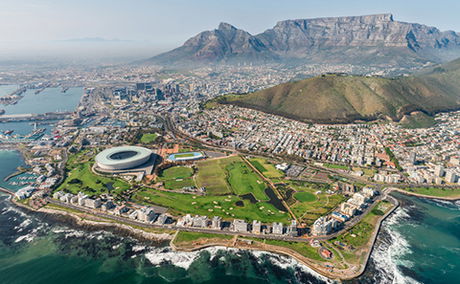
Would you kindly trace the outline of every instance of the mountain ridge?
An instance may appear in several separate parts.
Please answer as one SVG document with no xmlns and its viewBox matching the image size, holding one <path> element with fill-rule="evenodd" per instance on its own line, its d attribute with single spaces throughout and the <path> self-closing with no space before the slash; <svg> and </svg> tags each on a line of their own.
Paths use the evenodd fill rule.
<svg viewBox="0 0 460 284">
<path fill-rule="evenodd" d="M 340 75 L 334 74 L 318 76 L 295 82 L 290 82 L 282 84 L 246 95 L 226 96 L 217 98 L 216 101 L 222 104 L 230 104 L 242 107 L 255 109 L 305 122 L 324 123 L 347 123 L 359 120 L 366 121 L 381 119 L 400 120 L 406 115 L 416 112 L 420 112 L 430 115 L 440 112 L 460 109 L 460 59 L 415 76 L 401 77 L 391 79 L 379 77 Z"/>
<path fill-rule="evenodd" d="M 453 31 L 441 31 L 435 27 L 414 23 L 395 21 L 391 13 L 373 15 L 286 20 L 277 22 L 275 26 L 261 33 L 253 35 L 228 23 L 220 23 L 217 29 L 202 32 L 189 39 L 180 47 L 148 59 L 147 63 L 165 64 L 210 63 L 230 63 L 249 62 L 253 63 L 301 61 L 314 63 L 319 62 L 364 63 L 368 61 L 386 62 L 388 60 L 405 65 L 423 64 L 430 61 L 441 62 L 460 55 L 460 34 Z"/>
</svg>

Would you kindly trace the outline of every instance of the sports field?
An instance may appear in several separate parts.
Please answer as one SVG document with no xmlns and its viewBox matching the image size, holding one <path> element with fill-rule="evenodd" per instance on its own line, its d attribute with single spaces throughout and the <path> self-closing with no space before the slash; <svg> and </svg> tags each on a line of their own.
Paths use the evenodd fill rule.
<svg viewBox="0 0 460 284">
<path fill-rule="evenodd" d="M 198 187 L 205 187 L 208 194 L 211 195 L 220 195 L 225 194 L 232 193 L 231 187 L 227 182 L 227 176 L 226 167 L 233 162 L 237 161 L 241 161 L 241 158 L 236 156 L 226 158 L 201 161 L 196 163 L 198 170 L 196 180 Z"/>
<path fill-rule="evenodd" d="M 193 157 L 196 155 L 192 153 L 185 153 L 183 154 L 175 154 L 175 157 L 178 158 L 184 158 Z"/>
<path fill-rule="evenodd" d="M 269 178 L 280 178 L 284 176 L 284 173 L 276 169 L 274 165 L 270 163 L 265 159 L 261 158 L 253 158 L 249 160 L 252 165 L 266 177 Z"/>
<path fill-rule="evenodd" d="M 179 179 L 191 177 L 193 174 L 193 169 L 189 167 L 181 166 L 173 166 L 175 167 L 171 167 L 164 170 L 159 174 L 159 178 L 164 179 Z"/>
<path fill-rule="evenodd" d="M 153 142 L 160 136 L 156 133 L 146 133 L 144 134 L 143 134 L 140 140 L 140 142 L 144 144 L 148 144 Z"/>
<path fill-rule="evenodd" d="M 192 177 L 193 175 L 193 169 L 189 167 L 181 166 L 174 166 L 164 170 L 159 173 L 158 180 L 163 182 L 166 189 L 173 189 L 171 190 L 181 189 L 185 187 L 196 187 L 195 183 Z"/>
<path fill-rule="evenodd" d="M 299 201 L 302 202 L 311 202 L 316 200 L 316 196 L 312 193 L 308 192 L 298 192 L 294 194 L 294 198 Z"/>
</svg>

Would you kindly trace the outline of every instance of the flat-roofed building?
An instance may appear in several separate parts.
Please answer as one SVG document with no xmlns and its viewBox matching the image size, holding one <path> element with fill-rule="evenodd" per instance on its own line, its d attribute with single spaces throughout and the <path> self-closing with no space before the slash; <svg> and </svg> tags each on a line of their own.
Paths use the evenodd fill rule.
<svg viewBox="0 0 460 284">
<path fill-rule="evenodd" d="M 261 233 L 262 225 L 260 221 L 254 220 L 252 223 L 252 233 L 255 234 L 259 234 Z"/>
<path fill-rule="evenodd" d="M 245 234 L 248 230 L 248 224 L 243 220 L 239 219 L 235 219 L 232 224 L 232 230 L 235 232 L 245 232 Z"/>
</svg>

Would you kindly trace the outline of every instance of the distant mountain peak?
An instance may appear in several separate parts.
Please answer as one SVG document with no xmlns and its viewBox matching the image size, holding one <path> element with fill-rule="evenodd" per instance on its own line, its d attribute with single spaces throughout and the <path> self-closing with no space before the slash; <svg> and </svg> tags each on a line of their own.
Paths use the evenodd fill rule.
<svg viewBox="0 0 460 284">
<path fill-rule="evenodd" d="M 234 26 L 228 23 L 222 22 L 221 22 L 218 27 L 218 30 L 236 30 L 238 29 Z"/>
</svg>

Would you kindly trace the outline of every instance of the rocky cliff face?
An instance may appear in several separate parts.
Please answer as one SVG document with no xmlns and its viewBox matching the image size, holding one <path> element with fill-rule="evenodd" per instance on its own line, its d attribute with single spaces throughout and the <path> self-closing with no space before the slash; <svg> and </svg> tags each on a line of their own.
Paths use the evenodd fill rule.
<svg viewBox="0 0 460 284">
<path fill-rule="evenodd" d="M 278 22 L 273 28 L 254 36 L 244 31 L 222 22 L 217 30 L 203 32 L 188 40 L 183 46 L 164 54 L 152 58 L 152 62 L 177 62 L 181 60 L 189 61 L 226 62 L 244 60 L 252 62 L 263 61 L 303 60 L 312 62 L 319 61 L 353 63 L 348 61 L 352 61 L 379 58 L 383 61 L 394 59 L 409 62 L 438 61 L 442 61 L 443 54 L 449 52 L 451 58 L 460 55 L 460 35 L 452 31 L 442 32 L 436 28 L 418 24 L 394 21 L 391 14 L 376 15 L 309 19 L 289 20 Z"/>
<path fill-rule="evenodd" d="M 217 62 L 222 61 L 251 60 L 274 59 L 273 55 L 259 39 L 244 31 L 226 23 L 221 23 L 217 29 L 203 32 L 191 38 L 185 42 L 183 46 L 161 55 L 154 58 L 162 62 L 177 62 L 181 60 L 186 61 Z"/>
</svg>

